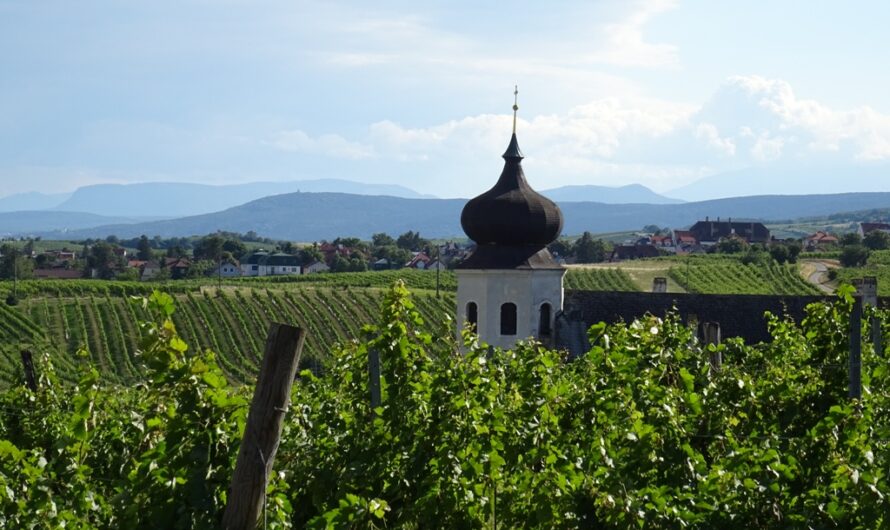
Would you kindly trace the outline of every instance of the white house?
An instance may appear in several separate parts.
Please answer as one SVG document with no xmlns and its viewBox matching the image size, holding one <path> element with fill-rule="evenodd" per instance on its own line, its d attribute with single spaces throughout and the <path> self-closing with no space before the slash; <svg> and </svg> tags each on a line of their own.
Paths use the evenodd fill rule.
<svg viewBox="0 0 890 530">
<path fill-rule="evenodd" d="M 255 276 L 296 275 L 301 274 L 301 267 L 297 256 L 284 253 L 277 253 L 271 254 L 265 251 L 261 250 L 253 253 L 246 257 L 241 263 L 240 268 L 242 276 Z"/>
</svg>

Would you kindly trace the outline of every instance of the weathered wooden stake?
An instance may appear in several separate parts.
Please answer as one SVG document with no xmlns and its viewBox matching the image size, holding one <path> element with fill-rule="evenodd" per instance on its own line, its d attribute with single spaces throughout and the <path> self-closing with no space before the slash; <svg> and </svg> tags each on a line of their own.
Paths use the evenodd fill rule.
<svg viewBox="0 0 890 530">
<path fill-rule="evenodd" d="M 720 324 L 716 322 L 706 322 L 702 323 L 703 329 L 704 342 L 708 344 L 720 345 L 721 340 Z M 722 365 L 722 354 L 719 350 L 714 352 L 710 352 L 709 357 L 710 364 L 709 375 L 714 376 L 720 369 Z"/>
<path fill-rule="evenodd" d="M 878 289 L 877 278 L 872 276 L 865 277 L 853 280 L 853 284 L 858 294 L 861 295 L 863 304 L 878 307 Z M 871 336 L 870 337 L 874 348 L 874 352 L 879 356 L 883 356 L 883 348 L 881 331 L 880 326 L 880 319 L 876 317 L 872 317 L 870 321 Z"/>
<path fill-rule="evenodd" d="M 369 362 L 368 366 L 369 376 L 370 402 L 372 411 L 381 405 L 380 365 L 380 360 L 379 351 L 372 349 L 369 352 Z"/>
<path fill-rule="evenodd" d="M 664 277 L 653 277 L 652 293 L 667 293 L 667 279 Z"/>
<path fill-rule="evenodd" d="M 36 392 L 38 387 L 31 353 L 29 350 L 22 350 L 21 354 L 26 386 L 32 391 Z"/>
<path fill-rule="evenodd" d="M 229 496 L 223 518 L 223 528 L 227 530 L 251 530 L 255 528 L 264 505 L 268 477 L 271 473 L 280 438 L 285 414 L 289 405 L 290 395 L 306 333 L 300 328 L 274 322 L 269 328 L 262 365 L 249 412 L 247 422 L 233 475 Z"/>
<path fill-rule="evenodd" d="M 861 398 L 861 329 L 862 307 L 862 297 L 856 295 L 850 318 L 850 345 L 849 368 L 849 397 L 856 399 Z"/>
</svg>

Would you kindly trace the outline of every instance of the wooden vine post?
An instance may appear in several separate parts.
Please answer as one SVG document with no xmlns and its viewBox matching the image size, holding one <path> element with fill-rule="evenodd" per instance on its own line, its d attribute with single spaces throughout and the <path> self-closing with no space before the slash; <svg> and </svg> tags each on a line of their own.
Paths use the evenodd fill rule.
<svg viewBox="0 0 890 530">
<path fill-rule="evenodd" d="M 721 337 L 720 324 L 717 322 L 702 322 L 702 328 L 705 344 L 712 345 L 719 345 L 721 342 Z M 709 375 L 713 377 L 720 369 L 722 365 L 722 353 L 719 351 L 709 352 Z"/>
<path fill-rule="evenodd" d="M 251 530 L 255 528 L 263 510 L 268 479 L 272 471 L 274 460 L 278 447 L 285 414 L 288 408 L 290 395 L 305 337 L 304 330 L 289 325 L 273 323 L 269 328 L 262 365 L 250 409 L 232 480 L 227 503 L 223 517 L 223 528 L 227 530 Z"/>
<path fill-rule="evenodd" d="M 28 350 L 21 350 L 21 357 L 25 379 L 25 384 L 31 391 L 36 392 L 38 388 L 37 385 L 37 380 L 32 358 L 32 353 Z"/>
</svg>

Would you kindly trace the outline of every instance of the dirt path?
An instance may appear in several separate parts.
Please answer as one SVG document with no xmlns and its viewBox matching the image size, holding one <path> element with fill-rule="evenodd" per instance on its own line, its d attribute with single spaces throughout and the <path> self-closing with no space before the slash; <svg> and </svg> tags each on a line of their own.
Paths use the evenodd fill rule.
<svg viewBox="0 0 890 530">
<path fill-rule="evenodd" d="M 807 281 L 814 285 L 826 294 L 833 294 L 835 289 L 834 283 L 829 279 L 828 272 L 830 268 L 835 268 L 836 264 L 828 261 L 814 260 L 806 260 L 802 262 L 802 271 L 806 276 Z"/>
</svg>

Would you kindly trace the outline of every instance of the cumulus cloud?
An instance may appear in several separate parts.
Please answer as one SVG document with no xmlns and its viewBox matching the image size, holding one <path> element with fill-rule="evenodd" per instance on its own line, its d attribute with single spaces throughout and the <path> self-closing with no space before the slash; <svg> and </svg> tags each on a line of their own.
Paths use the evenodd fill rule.
<svg viewBox="0 0 890 530">
<path fill-rule="evenodd" d="M 850 110 L 837 110 L 813 100 L 799 98 L 787 82 L 754 76 L 729 78 L 708 101 L 698 106 L 677 102 L 628 96 L 597 99 L 560 114 L 545 114 L 519 120 L 520 141 L 529 163 L 545 173 L 551 185 L 590 183 L 614 185 L 639 182 L 661 189 L 676 187 L 706 175 L 761 164 L 819 159 L 848 163 L 890 159 L 890 117 L 867 107 Z M 512 115 L 482 114 L 423 127 L 410 127 L 388 120 L 372 123 L 362 136 L 351 141 L 336 135 L 311 136 L 300 130 L 280 132 L 273 143 L 280 149 L 354 159 L 370 158 L 425 174 L 446 177 L 452 188 L 479 190 L 491 179 L 485 179 L 497 162 L 496 155 L 505 147 L 512 124 Z M 441 188 L 433 191 L 447 195 Z"/>
<path fill-rule="evenodd" d="M 764 78 L 759 76 L 736 76 L 727 80 L 710 101 L 706 103 L 693 119 L 710 123 L 721 131 L 726 131 L 725 140 L 746 148 L 739 150 L 738 157 L 748 156 L 759 161 L 788 157 L 801 158 L 833 154 L 837 157 L 855 161 L 884 160 L 890 158 L 890 116 L 881 114 L 868 107 L 845 110 L 833 109 L 817 101 L 798 97 L 788 82 L 781 80 Z"/>
</svg>

